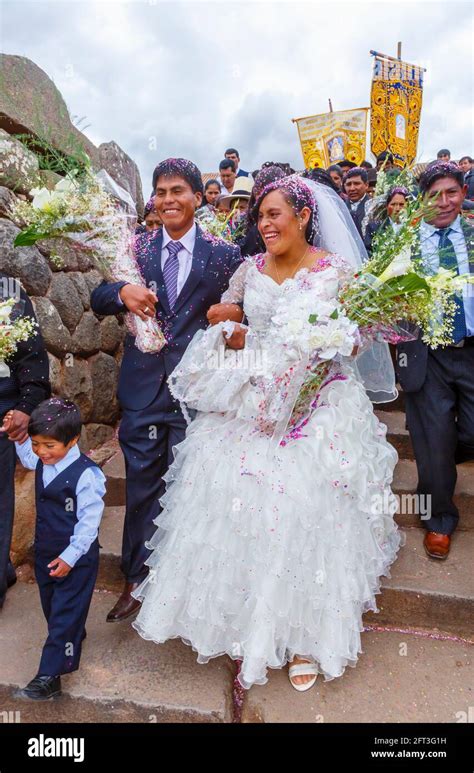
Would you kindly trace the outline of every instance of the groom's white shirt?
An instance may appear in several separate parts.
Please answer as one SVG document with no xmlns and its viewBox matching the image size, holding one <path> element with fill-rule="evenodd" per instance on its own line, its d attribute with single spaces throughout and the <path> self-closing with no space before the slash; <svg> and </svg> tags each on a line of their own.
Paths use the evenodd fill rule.
<svg viewBox="0 0 474 773">
<path fill-rule="evenodd" d="M 179 268 L 177 280 L 177 295 L 179 295 L 190 273 L 192 264 L 192 260 L 196 237 L 196 223 L 178 240 L 184 247 L 177 253 L 179 262 Z M 163 271 L 166 262 L 169 256 L 169 251 L 165 248 L 172 239 L 167 232 L 164 225 L 162 231 L 163 236 L 161 256 L 161 267 Z"/>
</svg>

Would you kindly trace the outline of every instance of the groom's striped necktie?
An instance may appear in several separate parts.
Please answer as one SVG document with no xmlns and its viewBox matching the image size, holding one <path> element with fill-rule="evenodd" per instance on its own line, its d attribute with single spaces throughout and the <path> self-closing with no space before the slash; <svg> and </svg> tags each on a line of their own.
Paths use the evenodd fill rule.
<svg viewBox="0 0 474 773">
<path fill-rule="evenodd" d="M 448 269 L 454 269 L 457 274 L 459 274 L 459 267 L 453 243 L 449 237 L 453 230 L 449 227 L 443 229 L 439 229 L 435 232 L 439 237 L 439 266 Z M 456 295 L 455 298 L 456 309 L 453 321 L 453 343 L 459 343 L 467 334 L 467 330 L 463 298 Z"/>
<path fill-rule="evenodd" d="M 177 298 L 177 282 L 179 270 L 179 261 L 178 254 L 181 249 L 183 249 L 183 245 L 178 241 L 170 241 L 166 246 L 169 256 L 166 260 L 163 271 L 163 276 L 170 309 L 173 309 Z"/>
</svg>

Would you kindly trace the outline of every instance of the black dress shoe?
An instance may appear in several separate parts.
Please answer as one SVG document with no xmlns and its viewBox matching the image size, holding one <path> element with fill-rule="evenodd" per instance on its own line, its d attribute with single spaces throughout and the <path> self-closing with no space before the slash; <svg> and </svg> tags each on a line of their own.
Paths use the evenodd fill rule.
<svg viewBox="0 0 474 773">
<path fill-rule="evenodd" d="M 14 697 L 22 699 L 28 699 L 38 701 L 43 701 L 58 698 L 61 694 L 61 681 L 60 676 L 42 676 L 38 675 L 33 679 L 30 682 L 25 688 L 15 691 Z"/>
</svg>

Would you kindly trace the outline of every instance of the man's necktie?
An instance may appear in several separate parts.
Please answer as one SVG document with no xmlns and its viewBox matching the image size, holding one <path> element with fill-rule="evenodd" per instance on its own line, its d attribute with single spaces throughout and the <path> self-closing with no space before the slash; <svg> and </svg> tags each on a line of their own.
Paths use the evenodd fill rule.
<svg viewBox="0 0 474 773">
<path fill-rule="evenodd" d="M 163 276 L 170 308 L 173 309 L 177 298 L 177 283 L 179 268 L 179 261 L 178 254 L 181 249 L 183 249 L 183 245 L 178 241 L 171 241 L 166 245 L 169 255 L 164 265 Z"/>
<path fill-rule="evenodd" d="M 457 274 L 459 274 L 459 268 L 453 243 L 449 237 L 453 229 L 449 228 L 440 229 L 435 232 L 439 237 L 439 266 L 448 269 L 454 269 Z M 458 343 L 467 336 L 467 332 L 464 305 L 462 297 L 455 295 L 456 310 L 453 321 L 453 342 Z"/>
</svg>

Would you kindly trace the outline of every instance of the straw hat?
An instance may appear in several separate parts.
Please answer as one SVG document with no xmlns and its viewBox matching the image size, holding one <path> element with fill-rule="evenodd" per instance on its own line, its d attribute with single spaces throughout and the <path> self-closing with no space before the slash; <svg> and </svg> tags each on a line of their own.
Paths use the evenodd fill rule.
<svg viewBox="0 0 474 773">
<path fill-rule="evenodd" d="M 250 199 L 254 183 L 253 178 L 242 176 L 236 178 L 231 194 L 226 195 L 224 194 L 219 201 L 231 203 L 234 199 Z"/>
</svg>

